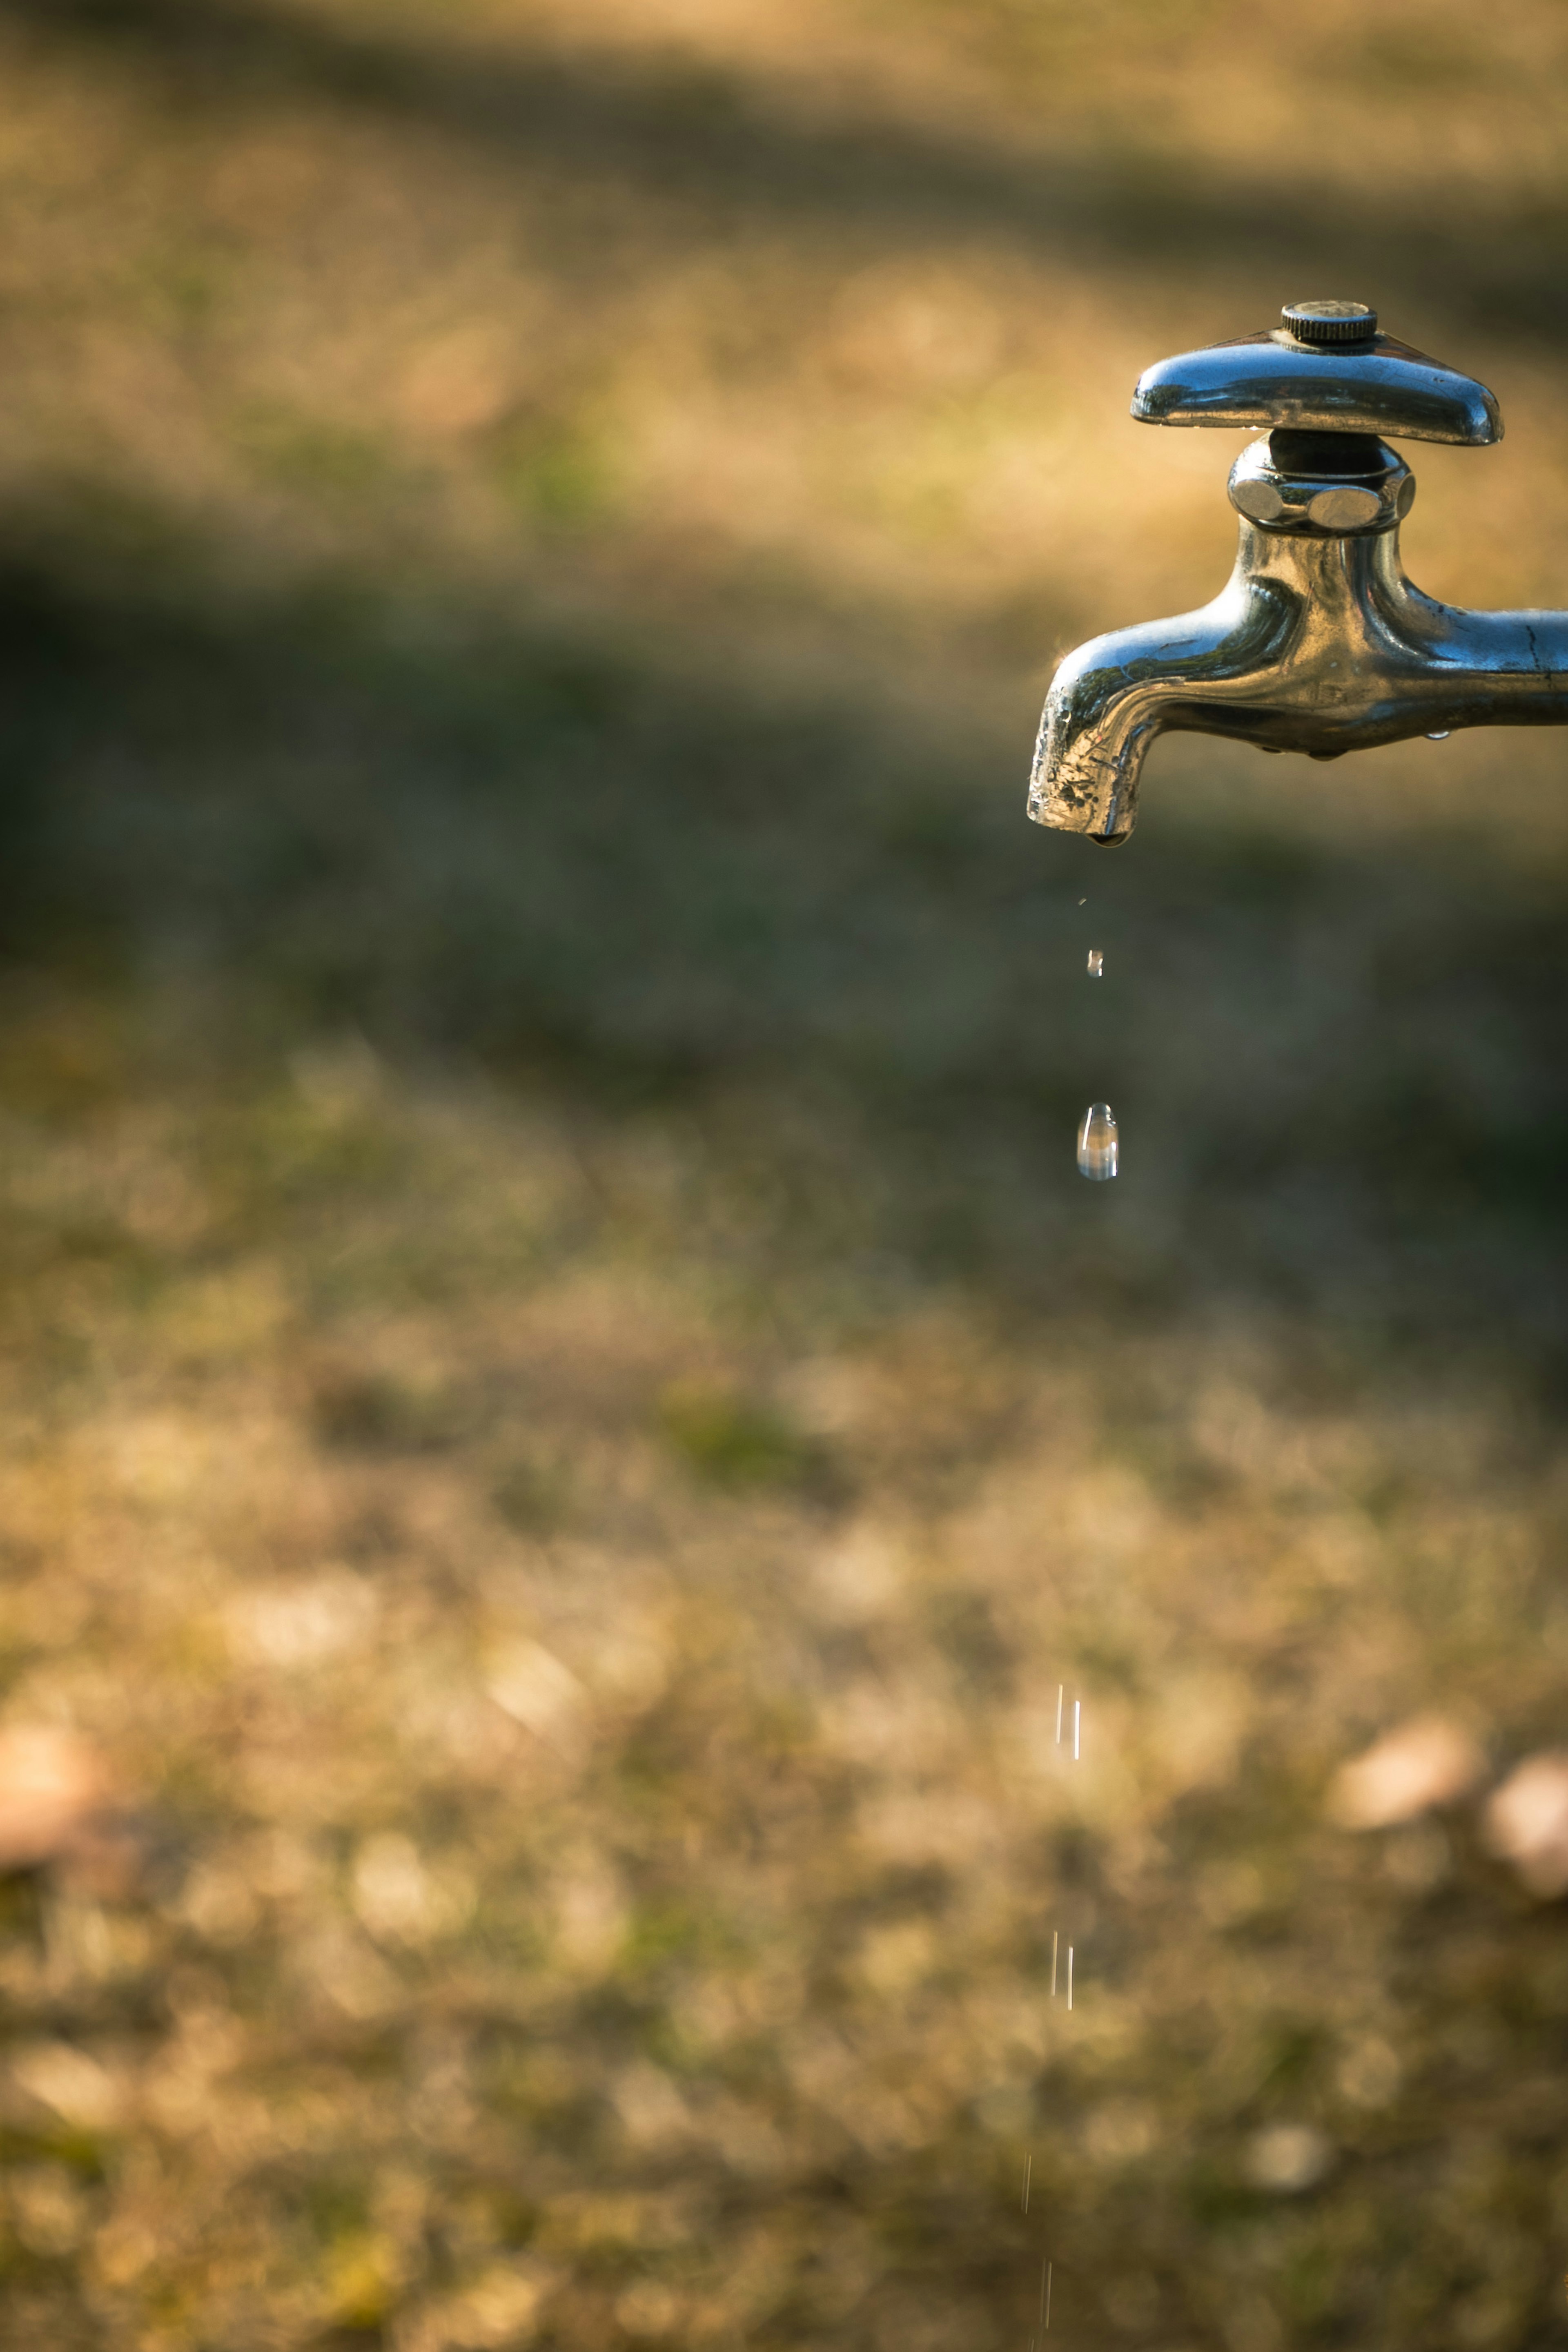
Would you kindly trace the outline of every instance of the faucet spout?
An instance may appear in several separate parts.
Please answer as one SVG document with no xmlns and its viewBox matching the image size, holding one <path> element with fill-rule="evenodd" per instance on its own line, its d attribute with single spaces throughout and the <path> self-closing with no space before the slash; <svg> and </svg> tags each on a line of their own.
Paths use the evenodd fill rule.
<svg viewBox="0 0 1568 2352">
<path fill-rule="evenodd" d="M 1568 613 L 1460 611 L 1421 593 L 1402 572 L 1397 525 L 1414 493 L 1407 469 L 1385 448 L 1369 528 L 1339 530 L 1303 522 L 1299 510 L 1275 517 L 1276 528 L 1249 519 L 1243 500 L 1262 510 L 1281 478 L 1260 442 L 1237 464 L 1230 490 L 1241 514 L 1239 555 L 1230 583 L 1213 603 L 1189 614 L 1101 636 L 1063 657 L 1046 701 L 1030 784 L 1030 813 L 1036 821 L 1110 843 L 1126 840 L 1134 822 L 1140 772 L 1150 744 L 1164 730 L 1201 731 L 1322 759 L 1403 739 L 1482 725 L 1568 723 Z M 1341 485 L 1330 494 L 1343 500 L 1374 501 L 1374 492 Z M 1322 477 L 1306 481 L 1323 513 Z"/>
<path fill-rule="evenodd" d="M 1133 830 L 1144 760 L 1156 735 L 1166 730 L 1233 731 L 1223 721 L 1227 708 L 1282 666 L 1300 617 L 1298 601 L 1287 584 L 1249 575 L 1240 562 L 1225 590 L 1209 605 L 1166 621 L 1145 624 L 1099 636 L 1064 656 L 1057 668 L 1042 714 L 1030 784 L 1029 814 L 1042 824 L 1082 832 L 1104 845 L 1125 841 Z"/>
</svg>

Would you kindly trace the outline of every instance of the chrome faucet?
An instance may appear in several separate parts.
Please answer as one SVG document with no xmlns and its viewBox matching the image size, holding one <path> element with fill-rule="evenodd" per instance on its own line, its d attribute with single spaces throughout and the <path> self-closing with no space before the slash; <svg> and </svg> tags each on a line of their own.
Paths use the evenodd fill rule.
<svg viewBox="0 0 1568 2352">
<path fill-rule="evenodd" d="M 1133 417 L 1154 425 L 1264 429 L 1232 467 L 1228 491 L 1240 519 L 1237 566 L 1221 595 L 1197 612 L 1100 636 L 1062 657 L 1045 702 L 1029 801 L 1032 818 L 1113 845 L 1131 835 L 1144 757 L 1162 730 L 1200 731 L 1320 759 L 1415 736 L 1483 725 L 1568 723 L 1568 612 L 1465 612 L 1422 594 L 1403 574 L 1397 531 L 1416 496 L 1414 475 L 1381 436 L 1480 446 L 1502 437 L 1498 404 L 1485 385 L 1378 331 L 1375 312 L 1360 302 L 1303 302 L 1286 307 L 1281 328 L 1163 361 L 1144 373 L 1134 394 Z"/>
</svg>

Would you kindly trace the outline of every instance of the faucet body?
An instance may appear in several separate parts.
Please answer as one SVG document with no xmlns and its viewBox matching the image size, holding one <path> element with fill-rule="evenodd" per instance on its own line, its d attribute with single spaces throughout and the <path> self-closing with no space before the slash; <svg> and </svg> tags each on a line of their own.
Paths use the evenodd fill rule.
<svg viewBox="0 0 1568 2352">
<path fill-rule="evenodd" d="M 1279 400 L 1240 421 L 1274 422 L 1275 430 L 1243 451 L 1229 478 L 1240 543 L 1233 576 L 1212 604 L 1178 617 L 1099 636 L 1059 664 L 1045 707 L 1030 797 L 1030 814 L 1109 844 L 1131 833 L 1148 746 L 1164 730 L 1200 731 L 1319 758 L 1465 726 L 1568 722 L 1568 613 L 1458 610 L 1423 594 L 1403 573 L 1397 529 L 1416 493 L 1409 467 L 1367 425 L 1387 423 L 1413 437 L 1494 440 L 1501 432 L 1491 396 L 1469 380 L 1421 360 L 1428 373 L 1465 388 L 1461 430 L 1430 407 L 1413 423 L 1394 398 L 1370 399 L 1348 364 L 1357 409 L 1323 415 L 1322 359 L 1346 365 L 1359 355 L 1308 349 L 1305 384 L 1318 408 L 1278 423 Z M 1285 337 L 1255 338 L 1162 364 L 1141 380 L 1134 412 L 1154 422 L 1236 423 L 1236 417 L 1153 414 L 1177 371 L 1176 395 L 1190 402 L 1196 362 L 1232 393 L 1235 352 L 1301 375 Z M 1376 337 L 1377 352 L 1405 356 L 1407 348 Z"/>
</svg>

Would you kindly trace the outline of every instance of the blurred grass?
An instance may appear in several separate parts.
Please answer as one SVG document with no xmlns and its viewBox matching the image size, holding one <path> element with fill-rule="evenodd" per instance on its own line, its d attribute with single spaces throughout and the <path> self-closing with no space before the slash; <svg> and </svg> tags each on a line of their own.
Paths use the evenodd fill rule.
<svg viewBox="0 0 1568 2352">
<path fill-rule="evenodd" d="M 1190 739 L 1160 748 L 1135 846 L 1115 861 L 1024 825 L 1022 772 L 1051 659 L 1080 634 L 1208 595 L 1230 558 L 1221 438 L 1134 433 L 1124 403 L 1140 365 L 1315 291 L 1349 291 L 1497 387 L 1511 433 L 1499 453 L 1424 452 L 1408 558 L 1424 587 L 1470 603 L 1562 600 L 1563 21 L 1547 7 L 1064 6 L 374 0 L 2 0 L 0 612 L 5 1723 L 71 1725 L 104 1756 L 126 1821 L 120 1847 L 14 1878 L 5 1897 L 1 2341 L 31 2347 L 859 2346 L 971 2352 L 1027 2342 L 1044 2256 L 1065 2340 L 1166 2352 L 1344 2344 L 1527 2352 L 1568 2339 L 1563 1910 L 1529 1900 L 1483 1848 L 1478 1806 L 1358 1835 L 1324 1814 L 1333 1769 L 1387 1724 L 1433 1706 L 1475 1731 L 1490 1776 L 1563 1734 L 1564 821 L 1558 740 L 1476 736 L 1311 770 Z M 1071 1167 L 1077 1113 L 1107 1095 L 1121 1115 L 1125 1173 L 1102 1198 Z M 1057 1685 L 1085 1706 L 1083 1764 L 1055 1746 Z M 1054 1936 L 1078 1956 L 1074 2011 L 1049 1994 Z"/>
</svg>

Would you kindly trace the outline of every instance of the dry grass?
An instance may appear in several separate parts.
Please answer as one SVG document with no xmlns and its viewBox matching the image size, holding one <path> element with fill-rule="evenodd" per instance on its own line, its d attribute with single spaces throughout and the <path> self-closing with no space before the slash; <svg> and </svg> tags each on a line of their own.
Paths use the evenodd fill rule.
<svg viewBox="0 0 1568 2352">
<path fill-rule="evenodd" d="M 1311 772 L 1193 740 L 1161 749 L 1134 849 L 1113 863 L 1023 826 L 1022 765 L 1051 654 L 1081 632 L 1206 595 L 1229 560 L 1222 438 L 1133 432 L 1124 404 L 1139 365 L 1310 290 L 1350 291 L 1497 384 L 1511 425 L 1500 453 L 1423 453 L 1410 562 L 1426 586 L 1474 603 L 1562 599 L 1562 24 L 1544 8 L 1012 7 L 305 0 L 8 0 L 0 8 L 4 512 L 3 1520 L 0 1981 L 14 2049 L 0 2091 L 5 2343 L 172 2352 L 645 2345 L 1022 2352 L 1046 2256 L 1065 2346 L 1536 2352 L 1568 2341 L 1563 1910 L 1490 1851 L 1489 1798 L 1517 1760 L 1563 1739 L 1563 821 L 1554 738 L 1416 746 Z M 1356 1828 L 1337 1771 L 1389 1727 L 1436 1714 L 1460 1764 L 1440 1801 Z M 1071 1173 L 1073 1118 L 1103 1093 L 1122 1114 L 1126 1172 L 1100 1192 Z M 54 1859 L 15 1843 L 50 1769 Z M 1084 1707 L 1081 1764 L 1055 1741 L 1058 1686 Z"/>
</svg>

